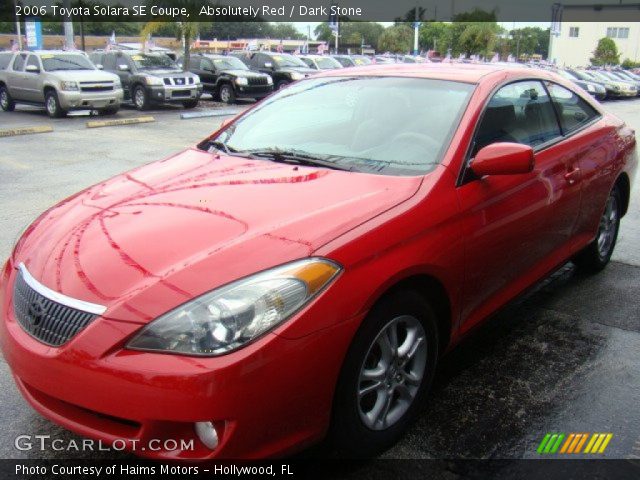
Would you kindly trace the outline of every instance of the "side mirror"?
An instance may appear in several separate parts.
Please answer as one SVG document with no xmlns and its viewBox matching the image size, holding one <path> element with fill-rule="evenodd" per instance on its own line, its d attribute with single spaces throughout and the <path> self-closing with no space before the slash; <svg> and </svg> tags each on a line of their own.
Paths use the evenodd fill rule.
<svg viewBox="0 0 640 480">
<path fill-rule="evenodd" d="M 264 65 L 265 68 L 273 68 L 273 64 L 270 62 L 265 62 Z"/>
<path fill-rule="evenodd" d="M 96 64 L 96 68 L 99 70 L 103 70 L 104 68 L 102 64 Z"/>
<path fill-rule="evenodd" d="M 125 64 L 122 64 L 118 65 L 118 70 L 121 71 L 127 71 L 129 70 L 129 66 Z"/>
<path fill-rule="evenodd" d="M 515 143 L 504 143 L 500 142 L 488 145 L 480 150 L 472 161 L 470 165 L 471 170 L 479 177 L 487 175 L 511 175 L 528 173 L 532 171 L 535 163 L 533 150 L 531 146 Z"/>
<path fill-rule="evenodd" d="M 39 73 L 40 71 L 40 70 L 37 66 L 33 65 L 27 65 L 25 69 L 26 72 L 31 73 Z"/>
</svg>

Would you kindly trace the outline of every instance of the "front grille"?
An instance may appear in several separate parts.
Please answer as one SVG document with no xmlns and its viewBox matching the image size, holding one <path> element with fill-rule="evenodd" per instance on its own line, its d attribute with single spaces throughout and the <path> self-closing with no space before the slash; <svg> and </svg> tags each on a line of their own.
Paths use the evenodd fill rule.
<svg viewBox="0 0 640 480">
<path fill-rule="evenodd" d="M 267 77 L 249 77 L 249 85 L 268 85 Z"/>
<path fill-rule="evenodd" d="M 97 82 L 80 82 L 80 90 L 83 92 L 92 92 L 113 91 L 114 87 L 113 83 Z"/>
<path fill-rule="evenodd" d="M 189 97 L 191 96 L 191 91 L 189 90 L 175 90 L 171 92 L 172 97 L 176 98 Z"/>
<path fill-rule="evenodd" d="M 163 79 L 165 85 L 172 86 L 184 86 L 189 84 L 193 84 L 193 77 L 168 77 Z"/>
<path fill-rule="evenodd" d="M 39 341 L 51 346 L 61 346 L 77 334 L 95 319 L 97 315 L 73 308 L 54 301 L 41 294 L 31 287 L 25 280 L 23 272 L 19 271 L 16 276 L 13 294 L 14 313 L 17 321 L 24 330 Z"/>
</svg>

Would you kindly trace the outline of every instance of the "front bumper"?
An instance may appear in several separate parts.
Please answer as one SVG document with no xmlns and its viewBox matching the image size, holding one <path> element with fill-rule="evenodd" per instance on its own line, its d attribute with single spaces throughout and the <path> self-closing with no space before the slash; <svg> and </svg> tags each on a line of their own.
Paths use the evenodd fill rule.
<svg viewBox="0 0 640 480">
<path fill-rule="evenodd" d="M 273 85 L 261 86 L 243 86 L 235 85 L 236 94 L 236 98 L 249 98 L 260 99 L 265 97 L 271 94 L 274 89 Z"/>
<path fill-rule="evenodd" d="M 122 346 L 141 328 L 139 324 L 99 318 L 66 344 L 57 348 L 40 343 L 25 332 L 13 317 L 12 286 L 16 273 L 9 261 L 4 269 L 0 286 L 0 345 L 21 392 L 34 409 L 50 420 L 81 435 L 108 443 L 125 441 L 127 449 L 140 456 L 159 459 L 261 458 L 284 455 L 322 438 L 328 428 L 334 387 L 345 352 L 361 318 L 356 318 L 307 336 L 296 339 L 286 339 L 274 333 L 268 334 L 244 348 L 230 354 L 214 358 L 192 357 L 125 350 Z M 194 422 L 211 421 L 218 431 L 219 443 L 217 449 L 209 450 L 195 435 Z M 151 450 L 145 448 L 151 441 L 194 439 L 194 450 Z M 298 315 L 313 315 L 311 308 Z M 323 310 L 314 315 L 325 315 Z"/>
<path fill-rule="evenodd" d="M 58 98 L 61 108 L 66 110 L 114 108 L 119 107 L 123 99 L 123 90 L 120 88 L 115 90 L 100 92 L 64 91 L 58 91 Z"/>
<path fill-rule="evenodd" d="M 202 93 L 203 88 L 201 84 L 196 85 L 174 86 L 147 86 L 148 99 L 153 103 L 178 103 L 186 101 L 199 99 Z"/>
</svg>

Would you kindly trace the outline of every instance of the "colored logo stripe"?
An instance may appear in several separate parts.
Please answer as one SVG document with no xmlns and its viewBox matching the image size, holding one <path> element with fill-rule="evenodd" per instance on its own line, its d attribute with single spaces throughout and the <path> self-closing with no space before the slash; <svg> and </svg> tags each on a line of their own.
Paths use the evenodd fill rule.
<svg viewBox="0 0 640 480">
<path fill-rule="evenodd" d="M 542 454 L 577 454 L 581 453 L 592 454 L 603 454 L 614 435 L 610 433 L 594 433 L 590 435 L 589 433 L 571 433 L 567 435 L 560 433 L 547 433 L 542 440 L 537 449 L 537 453 Z"/>
</svg>

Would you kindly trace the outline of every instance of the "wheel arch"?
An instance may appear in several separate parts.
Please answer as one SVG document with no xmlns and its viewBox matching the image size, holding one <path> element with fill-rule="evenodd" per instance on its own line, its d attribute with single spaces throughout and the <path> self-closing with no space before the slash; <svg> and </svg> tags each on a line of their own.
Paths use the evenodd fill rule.
<svg viewBox="0 0 640 480">
<path fill-rule="evenodd" d="M 450 342 L 453 331 L 453 316 L 451 296 L 442 281 L 435 276 L 429 273 L 422 273 L 410 272 L 404 275 L 397 276 L 381 288 L 373 297 L 369 304 L 368 311 L 386 297 L 400 290 L 412 290 L 418 293 L 426 299 L 435 311 L 438 330 L 439 350 L 441 353 L 445 351 Z"/>
</svg>

